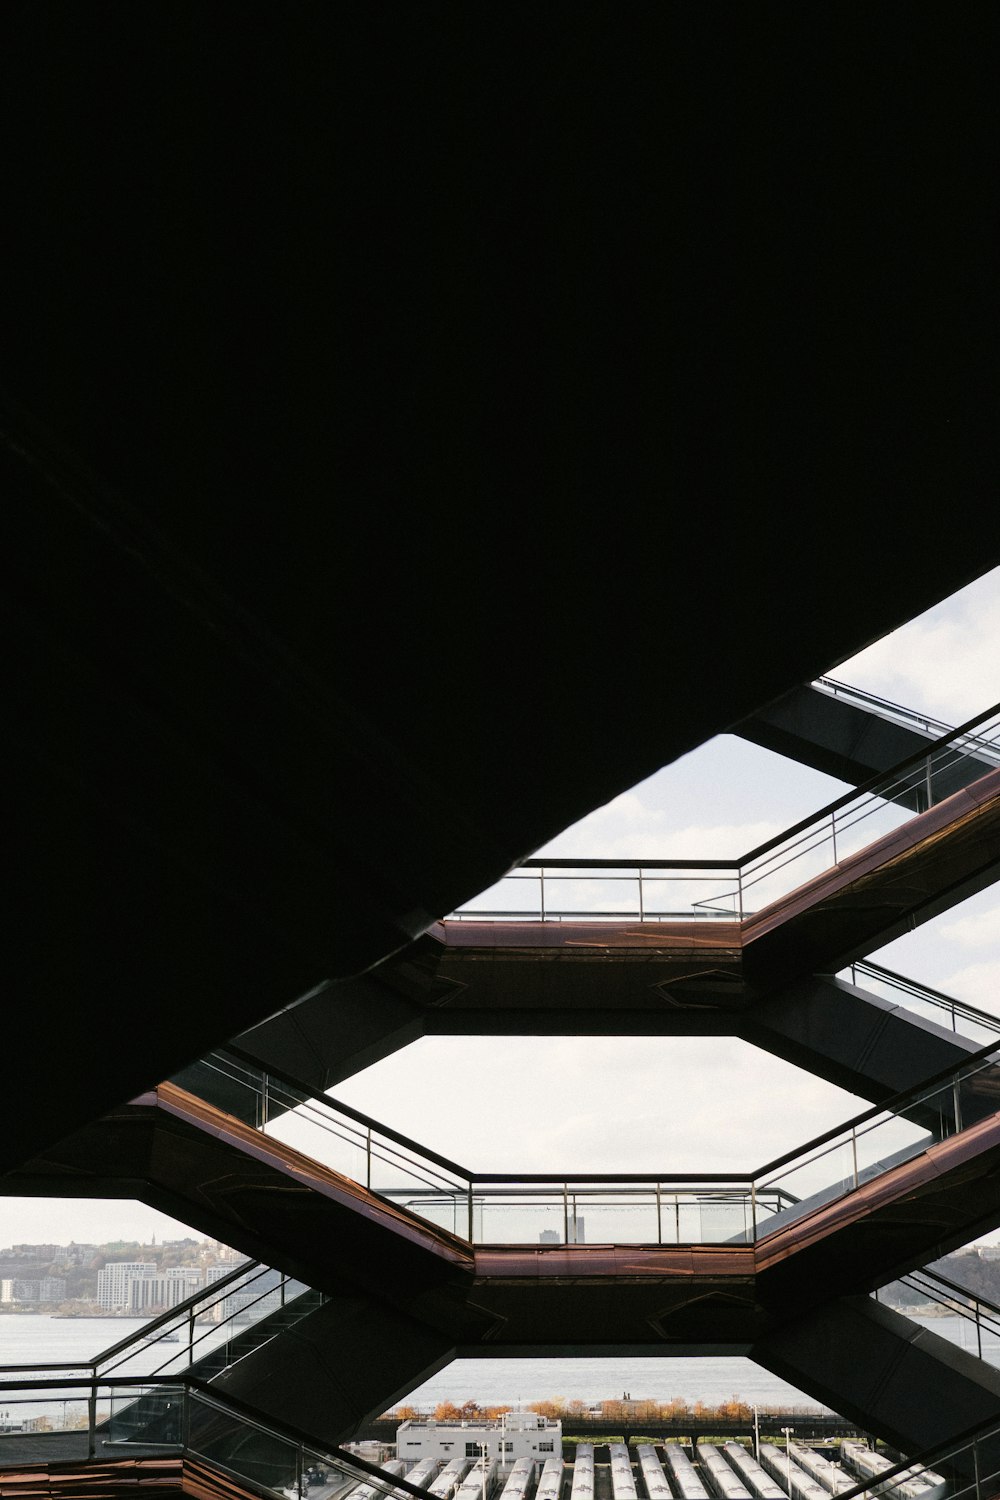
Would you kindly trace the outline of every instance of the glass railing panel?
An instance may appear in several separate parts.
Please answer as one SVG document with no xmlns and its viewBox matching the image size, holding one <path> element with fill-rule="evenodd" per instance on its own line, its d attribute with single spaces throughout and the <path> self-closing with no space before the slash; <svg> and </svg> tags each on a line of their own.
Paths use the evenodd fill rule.
<svg viewBox="0 0 1000 1500">
<path fill-rule="evenodd" d="M 564 1243 L 630 1243 L 659 1243 L 656 1184 L 616 1184 L 612 1181 L 598 1185 L 566 1184 L 562 1238 Z"/>
<path fill-rule="evenodd" d="M 538 871 L 521 869 L 505 876 L 463 905 L 460 912 L 452 915 L 476 918 L 537 920 L 544 903 L 543 884 Z"/>
<path fill-rule="evenodd" d="M 758 1183 L 757 1192 L 760 1197 L 779 1190 L 788 1200 L 773 1215 L 758 1214 L 758 1234 L 769 1233 L 853 1191 L 859 1186 L 910 1159 L 934 1143 L 936 1137 L 921 1125 L 891 1114 L 883 1114 L 867 1125 L 844 1135 L 766 1176 Z"/>
<path fill-rule="evenodd" d="M 738 920 L 740 913 L 739 876 L 736 866 L 723 866 L 716 870 L 642 870 L 641 877 L 642 915 L 644 920 L 687 920 L 691 918 Z"/>
<path fill-rule="evenodd" d="M 310 1094 L 252 1065 L 221 1052 L 204 1059 L 202 1082 L 208 1103 L 240 1096 L 239 1117 L 315 1161 L 370 1190 L 392 1199 L 464 1195 L 467 1183 L 412 1146 L 339 1108 L 334 1100 Z"/>
<path fill-rule="evenodd" d="M 724 1186 L 659 1183 L 551 1181 L 498 1184 L 478 1180 L 472 1189 L 471 1206 L 456 1206 L 455 1218 L 445 1226 L 467 1238 L 470 1210 L 473 1242 L 494 1245 L 749 1243 L 753 1237 L 755 1202 L 748 1180 Z M 763 1194 L 757 1211 L 767 1217 L 780 1207 L 779 1195 Z"/>
<path fill-rule="evenodd" d="M 815 818 L 751 859 L 707 869 L 684 865 L 682 861 L 628 861 L 616 867 L 585 861 L 576 866 L 529 861 L 452 914 L 452 918 L 566 920 L 585 915 L 592 920 L 638 919 L 651 921 L 696 917 L 749 916 L 790 894 L 896 830 L 961 787 L 1000 765 L 1000 714 L 993 707 L 972 725 L 929 747 L 927 754 L 853 797 L 819 812 Z M 967 764 L 971 756 L 977 762 L 971 773 Z"/>
<path fill-rule="evenodd" d="M 279 1083 L 268 1081 L 268 1097 L 284 1111 L 268 1120 L 264 1127 L 266 1134 L 294 1148 L 312 1159 L 366 1187 L 371 1185 L 371 1157 L 368 1131 L 365 1127 L 318 1102 L 296 1094 Z"/>
<path fill-rule="evenodd" d="M 832 697 L 840 698 L 866 708 L 875 710 L 878 716 L 925 734 L 932 740 L 954 731 L 954 726 L 834 678 L 826 676 L 814 680 L 812 687 Z"/>
<path fill-rule="evenodd" d="M 765 1174 L 757 1183 L 756 1195 L 761 1204 L 757 1215 L 758 1235 L 768 1233 L 853 1189 L 855 1185 L 855 1157 L 851 1139 L 842 1137 L 808 1152 L 770 1173 Z M 767 1212 L 765 1205 L 776 1204 L 773 1212 Z"/>
<path fill-rule="evenodd" d="M 451 915 L 453 920 L 519 916 L 524 920 L 571 921 L 575 919 L 657 921 L 739 917 L 739 880 L 736 866 L 723 863 L 709 869 L 676 863 L 667 868 L 659 865 L 642 866 L 633 861 L 618 867 L 572 866 L 536 866 L 528 863 Z"/>
<path fill-rule="evenodd" d="M 396 1200 L 404 1194 L 461 1193 L 466 1184 L 425 1156 L 371 1126 L 363 1125 L 337 1109 L 333 1101 L 307 1099 L 271 1079 L 268 1092 L 282 1104 L 285 1111 L 265 1127 L 266 1133 L 373 1191 Z"/>
<path fill-rule="evenodd" d="M 530 873 L 544 874 L 544 898 L 546 915 L 569 919 L 589 914 L 638 919 L 641 911 L 639 872 L 627 869 L 593 871 L 555 869 Z"/>
<path fill-rule="evenodd" d="M 138 1386 L 108 1388 L 106 1401 L 99 1404 L 97 1427 L 103 1444 L 144 1448 L 177 1448 L 183 1446 L 185 1433 L 185 1389 L 181 1386 Z"/>
<path fill-rule="evenodd" d="M 79 1433 L 81 1438 L 79 1452 L 86 1453 L 88 1428 L 90 1421 L 90 1402 L 87 1394 L 82 1394 L 79 1388 L 68 1387 L 63 1391 L 57 1386 L 48 1389 L 31 1391 L 32 1381 L 26 1379 L 23 1389 L 6 1389 L 0 1392 L 0 1460 L 4 1453 L 4 1439 L 30 1435 Z M 17 1380 L 16 1376 L 4 1370 L 4 1384 Z M 78 1449 L 75 1444 L 66 1457 L 75 1457 Z M 107 1401 L 100 1407 L 106 1417 L 108 1408 Z M 62 1455 L 66 1449 L 61 1445 L 58 1451 Z"/>
<path fill-rule="evenodd" d="M 970 1293 L 950 1284 L 929 1269 L 911 1273 L 873 1293 L 875 1300 L 896 1308 L 908 1317 L 972 1355 L 994 1365 L 1000 1365 L 1000 1310 Z"/>
<path fill-rule="evenodd" d="M 307 1447 L 302 1450 L 302 1500 L 315 1500 L 316 1496 L 323 1500 L 346 1500 L 347 1496 L 356 1492 L 365 1478 L 360 1472 L 346 1469 L 342 1463 L 337 1463 L 321 1449 Z M 383 1486 L 378 1493 L 388 1493 Z"/>
<path fill-rule="evenodd" d="M 908 1494 L 915 1500 L 992 1500 L 1000 1491 L 1000 1427 L 992 1420 L 978 1435 L 943 1445 L 871 1475 L 860 1477 L 848 1467 L 852 1477 L 857 1480 L 857 1489 L 846 1493 L 855 1500 L 873 1500 L 877 1497 Z"/>
<path fill-rule="evenodd" d="M 861 798 L 835 813 L 831 820 L 831 842 L 835 839 L 836 857 L 830 864 L 840 864 L 892 833 L 915 817 L 915 811 L 875 794 Z M 904 777 L 887 790 L 902 792 L 910 789 L 911 777 Z"/>
<path fill-rule="evenodd" d="M 473 1191 L 472 1206 L 472 1237 L 475 1243 L 492 1244 L 527 1244 L 566 1243 L 566 1217 L 562 1184 L 547 1185 L 526 1184 L 489 1188 L 476 1184 Z"/>
<path fill-rule="evenodd" d="M 463 1239 L 469 1239 L 469 1193 L 465 1187 L 444 1191 L 433 1188 L 415 1187 L 381 1193 L 403 1211 L 414 1214 L 430 1223 Z"/>
<path fill-rule="evenodd" d="M 915 815 L 907 809 L 874 795 L 867 795 L 817 820 L 776 846 L 742 866 L 741 877 L 744 915 L 748 915 L 761 910 L 806 885 L 909 821 Z"/>
<path fill-rule="evenodd" d="M 832 1138 L 757 1179 L 756 1192 L 779 1190 L 797 1202 L 775 1216 L 761 1231 L 767 1233 L 897 1167 L 949 1137 L 1000 1110 L 1000 1052 L 994 1052 L 957 1073 L 946 1082 L 904 1099 L 896 1110 L 883 1110 L 851 1125 Z"/>
<path fill-rule="evenodd" d="M 215 1293 L 209 1289 L 194 1308 L 180 1313 L 147 1336 L 139 1335 L 133 1345 L 98 1363 L 99 1375 L 163 1375 L 180 1373 L 239 1336 L 244 1340 L 248 1329 L 297 1299 L 309 1289 L 304 1284 L 269 1267 L 251 1266 L 246 1273 Z"/>
<path fill-rule="evenodd" d="M 384 1466 L 391 1480 L 384 1480 L 312 1445 L 305 1445 L 234 1412 L 215 1401 L 196 1392 L 188 1392 L 186 1450 L 230 1474 L 263 1489 L 282 1500 L 305 1500 L 316 1493 L 333 1500 L 350 1494 L 358 1500 L 389 1500 L 395 1489 L 394 1479 L 402 1476 L 405 1465 L 393 1460 Z"/>
<path fill-rule="evenodd" d="M 891 1004 L 975 1043 L 980 1048 L 1000 1034 L 1000 1017 L 922 986 L 915 982 L 881 969 L 876 965 L 859 962 L 840 972 L 838 977 Z"/>
<path fill-rule="evenodd" d="M 855 1131 L 854 1144 L 858 1183 L 864 1183 L 903 1163 L 924 1151 L 948 1134 L 953 1133 L 947 1114 L 947 1095 L 940 1100 L 935 1099 L 920 1107 L 920 1120 L 912 1120 L 892 1114 L 878 1118 Z M 938 1108 L 939 1104 L 945 1106 L 944 1111 Z"/>
<path fill-rule="evenodd" d="M 228 1473 L 266 1488 L 277 1494 L 291 1493 L 297 1497 L 301 1492 L 302 1466 L 300 1445 L 225 1409 L 219 1404 L 194 1392 L 189 1392 L 187 1403 L 187 1428 L 185 1449 Z"/>
</svg>

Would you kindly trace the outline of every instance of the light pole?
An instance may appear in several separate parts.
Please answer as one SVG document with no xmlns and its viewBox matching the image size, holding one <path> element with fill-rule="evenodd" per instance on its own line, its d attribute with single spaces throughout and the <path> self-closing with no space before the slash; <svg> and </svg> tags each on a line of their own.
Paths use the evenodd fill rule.
<svg viewBox="0 0 1000 1500">
<path fill-rule="evenodd" d="M 783 1427 L 782 1430 L 785 1438 L 786 1450 L 786 1489 L 787 1493 L 791 1498 L 791 1462 L 789 1442 L 790 1434 L 795 1430 L 791 1427 Z"/>
</svg>

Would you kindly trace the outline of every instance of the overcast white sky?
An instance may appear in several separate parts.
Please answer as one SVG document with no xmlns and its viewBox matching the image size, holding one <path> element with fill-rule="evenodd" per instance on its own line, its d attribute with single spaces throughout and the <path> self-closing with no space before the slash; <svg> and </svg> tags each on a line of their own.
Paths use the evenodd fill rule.
<svg viewBox="0 0 1000 1500">
<path fill-rule="evenodd" d="M 744 1170 L 754 1167 L 863 1108 L 855 1098 L 735 1040 L 586 1038 L 548 1039 L 439 1038 L 423 1040 L 338 1087 L 337 1096 L 476 1170 Z M 737 856 L 840 794 L 842 785 L 729 735 L 704 745 L 584 819 L 541 852 L 596 857 Z M 1000 699 L 1000 567 L 851 660 L 831 668 L 831 675 L 950 722 L 960 722 Z M 1000 1013 L 1000 894 L 995 887 L 871 956 L 894 969 Z M 142 1205 L 128 1202 L 0 1199 L 0 1246 L 21 1242 L 177 1237 L 185 1228 Z"/>
</svg>

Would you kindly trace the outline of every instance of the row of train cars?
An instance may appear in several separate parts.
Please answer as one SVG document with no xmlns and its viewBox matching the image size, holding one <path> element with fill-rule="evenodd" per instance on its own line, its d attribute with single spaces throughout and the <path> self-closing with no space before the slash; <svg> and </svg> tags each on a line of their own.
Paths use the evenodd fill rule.
<svg viewBox="0 0 1000 1500">
<path fill-rule="evenodd" d="M 654 1443 L 635 1444 L 639 1479 L 625 1443 L 609 1443 L 611 1500 L 831 1500 L 865 1482 L 885 1500 L 943 1500 L 948 1491 L 944 1477 L 929 1470 L 908 1470 L 881 1484 L 878 1477 L 894 1466 L 889 1459 L 856 1440 L 841 1441 L 839 1465 L 814 1450 L 789 1441 L 787 1451 L 762 1441 L 759 1445 L 759 1462 L 741 1443 L 696 1443 L 693 1460 L 678 1443 L 664 1443 L 659 1451 Z M 502 1481 L 497 1459 L 422 1460 L 405 1475 L 407 1480 L 426 1489 L 438 1500 L 505 1500 L 595 1500 L 594 1445 L 580 1441 L 571 1467 L 559 1456 L 540 1462 L 529 1458 L 518 1459 Z M 361 1485 L 351 1493 L 350 1500 L 375 1500 L 374 1486 Z M 403 1477 L 404 1465 L 395 1461 L 383 1466 L 396 1477 Z M 396 1491 L 393 1500 L 409 1500 L 405 1491 Z"/>
</svg>

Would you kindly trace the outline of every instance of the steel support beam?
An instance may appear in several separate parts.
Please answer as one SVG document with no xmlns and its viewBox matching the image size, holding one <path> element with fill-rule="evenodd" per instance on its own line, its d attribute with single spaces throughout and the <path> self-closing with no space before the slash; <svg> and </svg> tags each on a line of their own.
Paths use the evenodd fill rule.
<svg viewBox="0 0 1000 1500">
<path fill-rule="evenodd" d="M 909 724 L 880 711 L 877 703 L 838 695 L 822 687 L 810 684 L 799 686 L 732 728 L 744 739 L 857 787 L 930 747 L 942 732 L 941 725 L 921 727 L 915 714 Z M 995 762 L 964 753 L 934 768 L 926 786 L 909 787 L 897 794 L 889 792 L 889 799 L 919 811 L 972 783 Z"/>
<path fill-rule="evenodd" d="M 780 989 L 739 1014 L 738 1034 L 745 1040 L 860 1097 L 878 1103 L 956 1065 L 981 1045 L 832 975 L 814 975 Z"/>
<path fill-rule="evenodd" d="M 314 1437 L 318 1443 L 334 1444 L 351 1439 L 362 1423 L 382 1413 L 452 1361 L 456 1352 L 454 1342 L 440 1332 L 397 1309 L 356 1293 L 333 1294 L 321 1307 L 214 1378 L 213 1388 L 252 1407 L 265 1421 L 270 1418 Z"/>
</svg>

